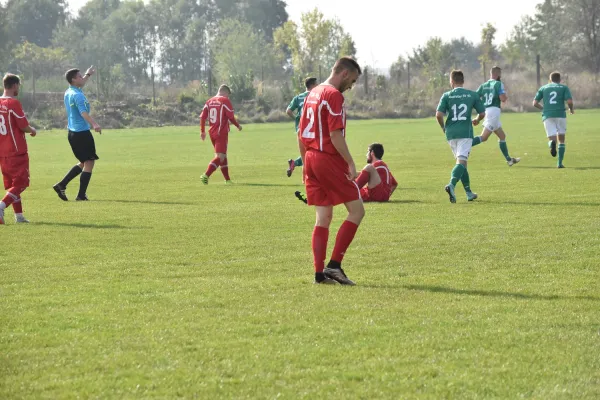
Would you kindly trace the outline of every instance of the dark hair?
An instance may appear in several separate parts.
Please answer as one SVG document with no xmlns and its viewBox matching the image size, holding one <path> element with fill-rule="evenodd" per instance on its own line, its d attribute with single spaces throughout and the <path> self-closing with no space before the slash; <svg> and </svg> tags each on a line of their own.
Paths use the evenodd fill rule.
<svg viewBox="0 0 600 400">
<path fill-rule="evenodd" d="M 498 66 L 493 66 L 490 71 L 493 75 L 494 73 L 497 74 L 499 73 L 503 70 Z"/>
<path fill-rule="evenodd" d="M 561 74 L 557 71 L 555 71 L 550 74 L 550 80 L 555 83 L 560 83 L 561 79 Z"/>
<path fill-rule="evenodd" d="M 384 154 L 384 149 L 382 144 L 378 143 L 371 143 L 373 144 L 369 145 L 369 151 L 372 151 L 374 154 L 376 158 L 381 159 L 383 159 L 382 158 Z"/>
<path fill-rule="evenodd" d="M 460 70 L 455 70 L 451 71 L 451 79 L 454 83 L 459 84 L 463 84 L 464 82 L 464 75 L 462 71 Z"/>
<path fill-rule="evenodd" d="M 317 78 L 313 77 L 309 77 L 305 79 L 305 86 L 307 90 L 312 87 L 316 86 L 317 82 Z"/>
<path fill-rule="evenodd" d="M 362 74 L 362 71 L 358 63 L 351 57 L 346 56 L 339 59 L 336 62 L 333 69 L 336 74 L 346 70 L 354 72 L 354 71 L 358 72 L 358 76 Z"/>
<path fill-rule="evenodd" d="M 68 70 L 65 75 L 65 77 L 68 83 L 71 84 L 73 79 L 75 78 L 80 71 L 79 69 L 75 68 Z"/>
<path fill-rule="evenodd" d="M 229 94 L 231 94 L 231 90 L 229 86 L 224 84 L 223 84 L 219 87 L 218 92 L 226 91 Z"/>
<path fill-rule="evenodd" d="M 14 85 L 19 84 L 21 83 L 20 78 L 16 75 L 8 73 L 4 76 L 3 81 L 3 83 L 4 89 L 11 89 Z"/>
</svg>

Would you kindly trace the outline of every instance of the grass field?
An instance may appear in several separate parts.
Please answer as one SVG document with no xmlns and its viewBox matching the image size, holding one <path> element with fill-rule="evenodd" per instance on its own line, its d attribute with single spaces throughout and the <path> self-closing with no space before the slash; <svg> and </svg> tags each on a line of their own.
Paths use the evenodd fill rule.
<svg viewBox="0 0 600 400">
<path fill-rule="evenodd" d="M 291 124 L 251 125 L 231 134 L 229 163 L 234 186 L 225 186 L 219 171 L 205 187 L 198 181 L 213 153 L 209 144 L 200 142 L 196 127 L 109 131 L 95 138 L 100 158 L 88 192 L 91 202 L 60 202 L 51 188 L 74 163 L 64 132 L 42 132 L 30 141 L 32 186 L 22 195 L 29 225 L 14 225 L 12 210 L 7 210 L 7 225 L 0 228 L 0 399 L 127 398 L 180 398 L 443 399 L 600 399 L 600 134 L 600 113 L 590 110 L 570 118 L 564 171 L 556 169 L 556 160 L 550 157 L 539 115 L 506 115 L 503 119 L 511 155 L 523 157 L 520 164 L 508 169 L 493 138 L 473 150 L 469 169 L 473 189 L 481 198 L 468 204 L 460 184 L 458 204 L 450 204 L 444 191 L 453 163 L 451 152 L 434 120 L 348 121 L 349 143 L 358 166 L 363 164 L 367 145 L 378 140 L 386 146 L 386 160 L 400 185 L 389 204 L 366 204 L 367 215 L 343 263 L 357 287 L 325 287 L 314 285 L 310 244 L 315 212 L 295 199 L 293 193 L 300 188 L 300 175 L 285 177 L 285 161 L 298 153 Z M 330 237 L 330 249 L 346 211 L 337 207 Z M 67 194 L 74 200 L 79 181 L 72 182 Z"/>
</svg>

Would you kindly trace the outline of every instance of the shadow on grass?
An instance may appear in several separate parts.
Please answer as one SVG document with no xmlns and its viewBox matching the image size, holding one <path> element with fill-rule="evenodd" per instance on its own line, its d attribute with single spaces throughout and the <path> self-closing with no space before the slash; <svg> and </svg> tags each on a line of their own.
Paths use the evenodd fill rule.
<svg viewBox="0 0 600 400">
<path fill-rule="evenodd" d="M 402 204 L 421 203 L 425 203 L 424 201 L 418 200 L 412 200 L 408 199 L 404 200 L 398 200 L 394 199 L 396 200 L 390 200 L 387 202 L 377 203 L 380 204 Z"/>
<path fill-rule="evenodd" d="M 600 301 L 600 297 L 588 296 L 570 296 L 548 295 L 542 295 L 519 293 L 494 291 L 459 289 L 438 286 L 416 285 L 401 285 L 398 287 L 416 291 L 425 291 L 435 293 L 455 294 L 472 296 L 493 297 L 501 297 L 528 300 L 581 300 Z"/>
<path fill-rule="evenodd" d="M 38 222 L 33 222 L 32 225 L 60 226 L 66 227 L 88 229 L 115 229 L 132 230 L 151 229 L 148 227 L 134 227 L 115 224 L 97 224 L 75 223 L 71 223 L 49 222 L 40 221 Z"/>
<path fill-rule="evenodd" d="M 187 202 L 180 202 L 158 201 L 154 201 L 132 200 L 94 200 L 94 202 L 100 202 L 119 203 L 123 203 L 142 204 L 165 205 L 194 205 L 197 203 Z"/>
<path fill-rule="evenodd" d="M 570 206 L 589 206 L 596 207 L 600 206 L 600 203 L 596 202 L 588 202 L 590 203 L 582 202 L 563 202 L 559 203 L 553 202 L 555 203 L 549 202 L 538 202 L 516 201 L 491 201 L 487 202 L 483 201 L 480 203 L 485 203 L 492 204 L 490 203 L 500 204 L 523 205 L 551 206 L 563 207 Z"/>
<path fill-rule="evenodd" d="M 516 168 L 523 169 L 521 168 L 530 169 L 559 169 L 555 166 L 520 166 Z M 579 167 L 568 167 L 568 166 L 564 169 L 579 170 L 600 170 L 600 166 Z"/>
<path fill-rule="evenodd" d="M 279 184 L 259 183 L 233 183 L 235 184 L 231 186 L 240 186 L 261 187 L 300 187 L 300 188 L 304 187 L 304 185 L 296 183 L 295 185 L 294 183 L 288 184 Z"/>
</svg>

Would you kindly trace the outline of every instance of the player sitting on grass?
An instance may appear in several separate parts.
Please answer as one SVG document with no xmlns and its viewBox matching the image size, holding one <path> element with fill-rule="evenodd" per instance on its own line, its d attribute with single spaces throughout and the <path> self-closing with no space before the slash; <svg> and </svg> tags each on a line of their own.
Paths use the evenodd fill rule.
<svg viewBox="0 0 600 400">
<path fill-rule="evenodd" d="M 362 189 L 360 191 L 363 202 L 387 202 L 398 185 L 397 182 L 391 173 L 386 163 L 381 160 L 384 153 L 383 145 L 378 143 L 373 143 L 368 147 L 367 158 L 367 164 L 363 169 L 356 180 L 357 185 Z"/>
</svg>

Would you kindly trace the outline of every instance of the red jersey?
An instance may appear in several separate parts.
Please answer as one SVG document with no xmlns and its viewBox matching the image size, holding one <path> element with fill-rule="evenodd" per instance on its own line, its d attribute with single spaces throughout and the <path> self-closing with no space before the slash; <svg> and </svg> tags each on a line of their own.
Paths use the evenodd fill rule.
<svg viewBox="0 0 600 400">
<path fill-rule="evenodd" d="M 346 118 L 344 99 L 342 93 L 332 86 L 328 84 L 322 84 L 312 89 L 305 100 L 300 121 L 299 129 L 298 133 L 304 145 L 307 150 L 311 149 L 335 155 L 340 155 L 331 141 L 330 133 L 338 130 L 342 131 L 343 136 L 345 136 Z"/>
<path fill-rule="evenodd" d="M 239 128 L 239 125 L 234 116 L 234 109 L 229 99 L 223 96 L 215 96 L 207 101 L 203 109 L 200 117 L 201 121 L 201 126 L 204 127 L 204 123 L 208 119 L 210 124 L 209 133 L 211 137 L 217 136 L 223 134 L 227 134 L 230 129 L 230 122 Z"/>
<path fill-rule="evenodd" d="M 0 96 L 0 157 L 10 157 L 27 154 L 27 144 L 24 129 L 30 125 L 24 113 L 20 102 L 16 98 Z"/>
<path fill-rule="evenodd" d="M 386 163 L 381 160 L 374 161 L 372 164 L 375 168 L 381 178 L 381 182 L 376 188 L 386 193 L 389 199 L 391 192 L 392 186 L 397 186 L 397 182 L 390 171 Z"/>
</svg>

